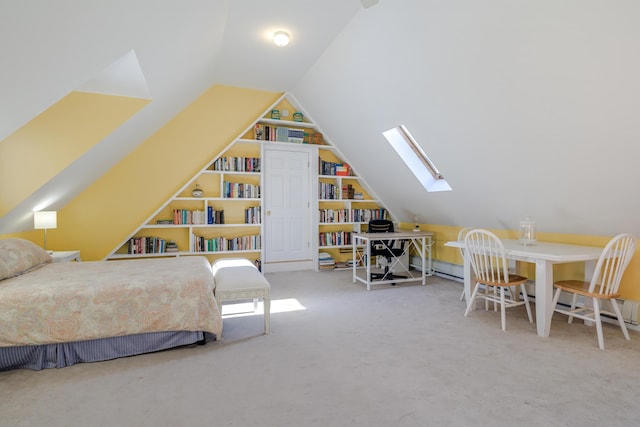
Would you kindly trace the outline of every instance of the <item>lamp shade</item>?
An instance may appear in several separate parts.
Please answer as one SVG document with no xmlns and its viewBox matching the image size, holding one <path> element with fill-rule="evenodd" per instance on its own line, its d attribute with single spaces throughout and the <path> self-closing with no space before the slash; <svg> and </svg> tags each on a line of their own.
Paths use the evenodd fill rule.
<svg viewBox="0 0 640 427">
<path fill-rule="evenodd" d="M 34 229 L 53 229 L 57 228 L 57 211 L 38 211 L 34 213 Z"/>
</svg>

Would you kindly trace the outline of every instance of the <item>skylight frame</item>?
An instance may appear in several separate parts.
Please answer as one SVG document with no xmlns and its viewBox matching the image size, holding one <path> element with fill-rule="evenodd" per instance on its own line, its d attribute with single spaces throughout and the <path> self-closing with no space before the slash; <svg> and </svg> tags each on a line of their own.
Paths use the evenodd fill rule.
<svg viewBox="0 0 640 427">
<path fill-rule="evenodd" d="M 452 191 L 452 188 L 447 181 L 404 125 L 400 125 L 383 132 L 384 136 L 389 143 L 427 191 L 431 192 Z"/>
</svg>

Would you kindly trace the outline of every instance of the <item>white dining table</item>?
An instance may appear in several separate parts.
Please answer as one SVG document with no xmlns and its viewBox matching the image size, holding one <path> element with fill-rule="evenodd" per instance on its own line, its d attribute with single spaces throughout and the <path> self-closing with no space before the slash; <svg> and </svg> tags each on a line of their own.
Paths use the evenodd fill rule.
<svg viewBox="0 0 640 427">
<path fill-rule="evenodd" d="M 602 252 L 603 248 L 590 246 L 545 242 L 537 242 L 531 245 L 523 245 L 518 240 L 502 239 L 508 259 L 535 264 L 535 302 L 537 334 L 542 337 L 549 337 L 550 322 L 554 307 L 552 306 L 553 290 L 553 268 L 554 264 L 581 262 L 585 263 L 585 280 L 589 280 L 593 275 L 596 263 Z M 473 273 L 467 256 L 464 256 L 464 287 L 466 301 L 470 301 L 472 286 Z M 450 241 L 445 243 L 445 246 L 460 248 L 464 248 L 464 241 Z"/>
</svg>

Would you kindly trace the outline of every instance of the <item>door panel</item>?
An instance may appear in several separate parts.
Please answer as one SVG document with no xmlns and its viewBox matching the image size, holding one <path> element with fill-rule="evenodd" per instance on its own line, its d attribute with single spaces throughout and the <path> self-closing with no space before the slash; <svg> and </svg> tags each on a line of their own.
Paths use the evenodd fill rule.
<svg viewBox="0 0 640 427">
<path fill-rule="evenodd" d="M 309 187 L 310 175 L 310 154 L 308 150 L 303 151 L 276 149 L 265 147 L 264 156 L 265 162 L 264 181 L 265 237 L 264 241 L 266 262 L 302 261 L 311 259 L 310 250 L 309 225 L 311 220 Z"/>
</svg>

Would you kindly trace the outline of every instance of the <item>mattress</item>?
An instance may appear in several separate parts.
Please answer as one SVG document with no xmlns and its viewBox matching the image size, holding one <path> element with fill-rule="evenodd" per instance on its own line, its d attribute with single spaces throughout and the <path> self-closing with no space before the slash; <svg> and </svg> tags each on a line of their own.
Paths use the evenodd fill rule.
<svg viewBox="0 0 640 427">
<path fill-rule="evenodd" d="M 222 320 L 213 294 L 214 284 L 210 264 L 204 256 L 173 258 L 111 261 L 49 263 L 22 275 L 0 281 L 0 347 L 25 346 L 74 342 L 158 332 L 195 331 L 207 332 L 219 337 L 222 331 Z"/>
</svg>

